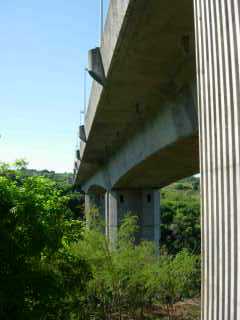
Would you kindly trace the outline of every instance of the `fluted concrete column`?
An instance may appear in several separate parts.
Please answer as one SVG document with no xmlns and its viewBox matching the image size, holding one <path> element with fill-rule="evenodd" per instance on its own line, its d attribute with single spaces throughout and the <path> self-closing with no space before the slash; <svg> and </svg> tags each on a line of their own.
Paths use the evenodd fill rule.
<svg viewBox="0 0 240 320">
<path fill-rule="evenodd" d="M 116 241 L 117 235 L 117 229 L 122 220 L 126 214 L 130 212 L 133 214 L 138 216 L 139 220 L 139 232 L 137 236 L 137 241 L 143 240 L 147 240 L 155 242 L 157 248 L 159 248 L 160 236 L 160 193 L 158 189 L 157 191 L 151 190 L 120 190 L 116 191 L 111 191 L 106 194 L 106 206 L 105 204 L 106 212 L 106 225 L 108 226 L 106 232 L 112 242 Z"/>
<path fill-rule="evenodd" d="M 202 193 L 202 250 L 203 254 L 202 301 L 202 320 L 240 320 L 240 169 L 239 165 L 240 151 L 240 46 L 240 21 L 239 16 L 240 0 L 195 0 L 195 19 L 198 93 L 201 165 Z"/>
</svg>

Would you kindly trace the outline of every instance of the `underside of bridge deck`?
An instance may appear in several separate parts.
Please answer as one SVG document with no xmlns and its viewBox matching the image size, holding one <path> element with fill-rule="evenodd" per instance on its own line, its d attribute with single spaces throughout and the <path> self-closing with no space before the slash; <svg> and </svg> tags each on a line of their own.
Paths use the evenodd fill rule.
<svg viewBox="0 0 240 320">
<path fill-rule="evenodd" d="M 94 82 L 90 99 L 89 106 L 85 121 L 85 126 L 87 138 L 87 143 L 81 143 L 81 162 L 77 177 L 77 183 L 82 184 L 95 174 L 134 136 L 141 132 L 144 126 L 157 116 L 163 107 L 174 104 L 180 105 L 177 101 L 181 99 L 182 93 L 192 87 L 195 82 L 194 30 L 193 9 L 192 0 L 172 1 L 171 6 L 165 1 L 148 0 L 126 1 L 111 1 L 101 49 L 104 67 L 107 79 L 105 88 Z M 113 40 L 116 35 L 117 40 Z"/>
</svg>

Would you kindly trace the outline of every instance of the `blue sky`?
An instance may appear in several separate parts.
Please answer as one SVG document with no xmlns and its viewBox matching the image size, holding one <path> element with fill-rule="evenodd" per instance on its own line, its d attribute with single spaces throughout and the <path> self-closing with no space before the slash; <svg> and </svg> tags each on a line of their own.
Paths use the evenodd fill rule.
<svg viewBox="0 0 240 320">
<path fill-rule="evenodd" d="M 0 136 L 0 161 L 11 162 L 19 158 L 26 158 L 29 162 L 31 168 L 54 170 L 58 172 L 72 171 L 77 132 L 80 119 L 80 110 L 83 106 L 83 70 L 87 63 L 87 53 L 89 49 L 98 45 L 99 39 L 99 0 L 43 0 L 39 1 L 33 0 L 11 0 L 7 1 L 0 1 Z M 107 0 L 105 0 L 105 9 L 107 9 Z M 90 78 L 87 83 L 90 85 Z"/>
</svg>

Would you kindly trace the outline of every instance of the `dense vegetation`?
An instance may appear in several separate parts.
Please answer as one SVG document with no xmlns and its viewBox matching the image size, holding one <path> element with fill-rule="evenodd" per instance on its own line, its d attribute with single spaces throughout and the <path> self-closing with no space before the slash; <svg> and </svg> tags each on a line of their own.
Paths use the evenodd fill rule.
<svg viewBox="0 0 240 320">
<path fill-rule="evenodd" d="M 25 161 L 17 161 L 13 167 L 4 164 L 0 165 L 0 319 L 85 319 L 123 319 L 127 316 L 131 319 L 143 319 L 154 307 L 160 306 L 168 317 L 174 314 L 174 304 L 181 300 L 199 295 L 200 275 L 199 261 L 200 233 L 199 221 L 198 180 L 188 180 L 162 190 L 162 235 L 163 239 L 161 257 L 156 257 L 153 245 L 147 241 L 135 246 L 134 236 L 137 231 L 137 217 L 128 214 L 121 225 L 117 242 L 113 248 L 102 233 L 103 223 L 97 219 L 97 212 L 90 212 L 87 227 L 84 220 L 79 218 L 81 198 L 77 193 L 72 192 L 68 175 L 59 177 L 55 173 L 31 171 L 27 170 Z"/>
<path fill-rule="evenodd" d="M 174 312 L 174 304 L 177 302 L 187 298 L 198 296 L 200 283 L 199 256 L 193 255 L 186 250 L 182 250 L 176 255 L 162 255 L 158 258 L 155 253 L 155 248 L 153 244 L 149 242 L 143 242 L 139 245 L 135 245 L 135 238 L 134 236 L 137 232 L 137 218 L 131 215 L 127 215 L 122 222 L 118 234 L 118 239 L 113 251 L 111 245 L 101 232 L 102 225 L 94 220 L 91 228 L 87 229 L 84 233 L 83 239 L 73 246 L 73 252 L 84 258 L 91 267 L 92 278 L 88 283 L 87 289 L 88 303 L 88 314 L 92 315 L 93 319 L 125 319 L 124 315 L 128 315 L 129 319 L 144 319 L 144 313 L 156 306 L 161 304 L 165 309 L 165 313 L 170 317 Z"/>
<path fill-rule="evenodd" d="M 81 238 L 81 222 L 72 219 L 72 212 L 67 208 L 68 197 L 63 195 L 63 191 L 58 187 L 54 181 L 41 177 L 25 177 L 22 170 L 17 163 L 17 171 L 10 170 L 6 165 L 1 167 L 0 182 L 0 303 L 0 319 L 70 319 L 70 315 L 77 309 L 78 313 L 81 308 L 81 298 L 84 293 L 87 281 L 90 277 L 89 267 L 83 258 L 73 255 L 69 250 L 69 246 Z"/>
<path fill-rule="evenodd" d="M 199 178 L 195 177 L 190 177 L 161 190 L 161 218 L 162 222 L 161 229 L 161 243 L 166 248 L 168 253 L 175 254 L 184 248 L 193 253 L 200 254 L 201 244 L 200 215 L 200 211 Z"/>
</svg>

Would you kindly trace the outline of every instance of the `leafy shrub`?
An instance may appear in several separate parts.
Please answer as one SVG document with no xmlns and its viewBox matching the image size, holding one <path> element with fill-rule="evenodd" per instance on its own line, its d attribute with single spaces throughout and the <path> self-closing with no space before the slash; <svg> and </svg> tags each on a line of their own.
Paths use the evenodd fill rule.
<svg viewBox="0 0 240 320">
<path fill-rule="evenodd" d="M 186 189 L 186 186 L 182 183 L 176 183 L 175 185 L 175 189 L 178 190 L 182 190 Z"/>
<path fill-rule="evenodd" d="M 41 177 L 23 177 L 19 172 L 10 170 L 6 167 L 1 167 L 0 182 L 0 288 L 0 319 L 72 319 L 79 311 L 82 304 L 82 298 L 87 282 L 91 275 L 87 263 L 81 258 L 73 255 L 69 250 L 71 244 L 80 240 L 82 236 L 82 222 L 71 220 L 71 213 L 67 207 L 68 198 L 62 195 L 54 181 Z"/>
<path fill-rule="evenodd" d="M 161 206 L 161 243 L 166 247 L 167 251 L 171 254 L 176 254 L 181 250 L 185 249 L 196 254 L 200 254 L 201 242 L 200 210 L 200 204 L 199 199 L 189 197 L 185 198 L 183 197 L 180 199 L 163 199 Z"/>
<path fill-rule="evenodd" d="M 82 240 L 72 246 L 74 255 L 78 255 L 88 262 L 91 267 L 92 278 L 88 284 L 87 293 L 86 310 L 86 319 L 91 316 L 95 319 L 122 319 L 123 315 L 128 314 L 133 319 L 137 319 L 138 315 L 143 318 L 144 309 L 148 306 L 161 302 L 169 308 L 176 302 L 184 298 L 194 296 L 200 289 L 192 286 L 194 276 L 199 278 L 198 260 L 198 256 L 193 256 L 185 250 L 174 256 L 169 256 L 165 255 L 157 257 L 155 253 L 155 249 L 153 244 L 149 242 L 143 242 L 138 245 L 135 244 L 135 235 L 137 231 L 137 218 L 128 214 L 124 219 L 120 227 L 118 234 L 118 239 L 113 250 L 111 245 L 102 232 L 101 226 L 91 223 L 91 228 L 86 228 Z"/>
</svg>

